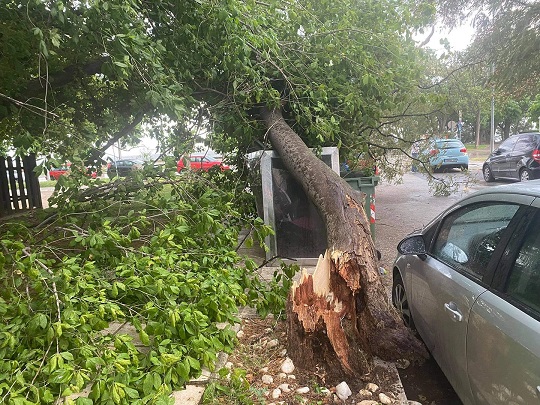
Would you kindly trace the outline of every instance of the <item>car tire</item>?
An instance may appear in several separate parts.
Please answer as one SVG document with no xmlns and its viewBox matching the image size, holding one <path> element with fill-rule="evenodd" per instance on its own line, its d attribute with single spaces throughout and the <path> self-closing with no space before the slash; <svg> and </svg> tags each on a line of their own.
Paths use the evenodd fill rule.
<svg viewBox="0 0 540 405">
<path fill-rule="evenodd" d="M 519 173 L 519 179 L 521 182 L 528 181 L 531 179 L 530 171 L 526 168 L 522 168 Z"/>
<path fill-rule="evenodd" d="M 469 170 L 469 166 L 467 165 L 462 165 L 461 167 L 461 171 L 467 171 Z"/>
<path fill-rule="evenodd" d="M 403 281 L 398 271 L 396 271 L 394 275 L 392 290 L 392 303 L 399 313 L 405 325 L 411 329 L 415 331 L 415 327 L 410 308 Z"/>
<path fill-rule="evenodd" d="M 485 181 L 487 182 L 491 182 L 495 180 L 495 179 L 492 172 L 490 167 L 488 166 L 490 165 L 484 165 L 483 170 L 483 176 Z"/>
</svg>

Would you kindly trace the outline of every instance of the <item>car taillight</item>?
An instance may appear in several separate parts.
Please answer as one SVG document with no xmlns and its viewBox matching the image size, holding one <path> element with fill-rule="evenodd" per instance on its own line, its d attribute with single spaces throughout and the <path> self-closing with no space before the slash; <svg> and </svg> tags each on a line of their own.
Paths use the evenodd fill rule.
<svg viewBox="0 0 540 405">
<path fill-rule="evenodd" d="M 535 149 L 532 153 L 532 156 L 535 161 L 540 162 L 540 151 L 539 149 Z"/>
<path fill-rule="evenodd" d="M 460 152 L 465 153 L 467 152 L 467 150 L 464 146 L 464 148 L 462 148 L 461 147 Z"/>
<path fill-rule="evenodd" d="M 436 149 L 432 149 L 430 152 L 430 155 L 433 156 L 438 154 L 440 152 Z"/>
</svg>

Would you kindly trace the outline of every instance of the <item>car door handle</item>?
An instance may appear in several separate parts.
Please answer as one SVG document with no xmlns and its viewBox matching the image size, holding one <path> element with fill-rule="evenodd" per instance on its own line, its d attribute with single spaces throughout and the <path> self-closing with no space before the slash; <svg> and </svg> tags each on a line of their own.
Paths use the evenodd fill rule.
<svg viewBox="0 0 540 405">
<path fill-rule="evenodd" d="M 458 309 L 456 304 L 454 302 L 444 303 L 445 311 L 449 313 L 452 320 L 456 322 L 461 322 L 463 318 L 462 314 L 461 313 Z"/>
</svg>

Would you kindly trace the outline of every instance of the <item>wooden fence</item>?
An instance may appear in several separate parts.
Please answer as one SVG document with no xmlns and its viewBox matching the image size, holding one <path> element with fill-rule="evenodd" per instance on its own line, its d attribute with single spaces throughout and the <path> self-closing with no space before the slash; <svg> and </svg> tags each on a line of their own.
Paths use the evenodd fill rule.
<svg viewBox="0 0 540 405">
<path fill-rule="evenodd" d="M 34 172 L 36 165 L 35 155 L 33 154 L 22 158 L 0 157 L 0 217 L 14 212 L 36 208 L 42 208 L 42 204 L 40 188 L 38 177 Z"/>
</svg>

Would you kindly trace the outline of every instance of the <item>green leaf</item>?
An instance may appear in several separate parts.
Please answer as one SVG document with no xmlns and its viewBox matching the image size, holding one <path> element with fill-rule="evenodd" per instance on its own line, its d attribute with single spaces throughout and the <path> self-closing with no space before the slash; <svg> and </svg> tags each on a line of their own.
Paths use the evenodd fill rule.
<svg viewBox="0 0 540 405">
<path fill-rule="evenodd" d="M 154 389 L 154 379 L 152 375 L 151 374 L 147 374 L 144 380 L 143 385 L 143 391 L 145 395 L 149 395 Z"/>
<path fill-rule="evenodd" d="M 148 346 L 150 345 L 150 341 L 149 336 L 144 330 L 142 330 L 139 332 L 139 336 L 141 341 L 144 345 Z"/>
<path fill-rule="evenodd" d="M 60 354 L 62 358 L 66 359 L 64 360 L 73 361 L 74 359 L 74 357 L 72 353 L 68 352 L 61 352 Z"/>
<path fill-rule="evenodd" d="M 65 383 L 69 382 L 72 378 L 74 373 L 70 370 L 62 368 L 61 368 L 54 371 L 53 372 L 49 377 L 48 381 L 51 383 Z"/>
</svg>

